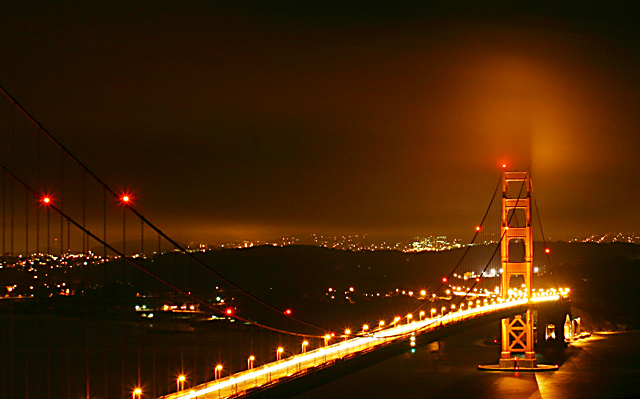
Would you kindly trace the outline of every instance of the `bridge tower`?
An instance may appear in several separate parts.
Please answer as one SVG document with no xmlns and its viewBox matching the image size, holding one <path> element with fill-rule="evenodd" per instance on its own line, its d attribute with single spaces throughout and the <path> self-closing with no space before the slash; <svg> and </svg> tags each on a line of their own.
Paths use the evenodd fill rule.
<svg viewBox="0 0 640 399">
<path fill-rule="evenodd" d="M 531 299 L 532 291 L 533 263 L 533 243 L 531 217 L 531 188 L 529 172 L 503 171 L 501 243 L 501 296 L 505 301 L 509 296 L 513 276 L 522 276 L 525 282 L 516 288 L 525 290 L 526 299 Z M 526 313 L 515 317 L 502 319 L 502 346 L 499 364 L 500 368 L 535 368 L 537 364 L 534 349 L 534 325 L 531 307 Z M 524 353 L 524 359 L 514 357 L 514 353 Z"/>
</svg>

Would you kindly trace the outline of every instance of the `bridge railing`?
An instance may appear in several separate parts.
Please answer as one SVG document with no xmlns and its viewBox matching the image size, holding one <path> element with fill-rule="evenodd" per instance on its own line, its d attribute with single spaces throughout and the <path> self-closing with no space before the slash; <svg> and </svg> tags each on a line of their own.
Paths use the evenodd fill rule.
<svg viewBox="0 0 640 399">
<path fill-rule="evenodd" d="M 392 327 L 349 339 L 261 366 L 242 371 L 229 376 L 205 383 L 192 388 L 163 396 L 162 399 L 184 399 L 199 398 L 203 399 L 226 398 L 238 395 L 251 390 L 277 383 L 282 380 L 306 373 L 317 368 L 329 366 L 338 360 L 363 353 L 397 341 L 406 340 L 413 335 L 417 335 L 432 331 L 442 326 L 460 322 L 514 307 L 525 305 L 530 301 L 526 299 L 519 299 L 495 304 L 490 304 L 470 309 L 456 311 L 434 318 L 426 319 Z M 559 295 L 533 297 L 530 302 L 554 301 L 560 299 Z"/>
</svg>

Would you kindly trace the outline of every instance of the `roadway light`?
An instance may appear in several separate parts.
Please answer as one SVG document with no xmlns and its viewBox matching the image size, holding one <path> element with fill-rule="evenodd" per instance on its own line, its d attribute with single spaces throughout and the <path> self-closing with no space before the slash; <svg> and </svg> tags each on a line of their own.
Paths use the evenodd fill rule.
<svg viewBox="0 0 640 399">
<path fill-rule="evenodd" d="M 368 324 L 364 324 L 362 327 L 362 331 L 365 332 L 369 329 L 369 325 Z"/>
<path fill-rule="evenodd" d="M 220 378 L 223 367 L 221 364 L 217 364 L 214 370 L 214 377 L 216 380 Z"/>
<path fill-rule="evenodd" d="M 423 310 L 419 312 L 419 317 L 421 321 L 423 317 L 425 314 L 425 310 L 424 312 Z"/>
<path fill-rule="evenodd" d="M 180 375 L 177 379 L 177 390 L 180 391 L 184 390 L 184 384 L 186 380 L 186 378 L 184 375 Z"/>
<path fill-rule="evenodd" d="M 384 320 L 380 320 L 379 323 L 379 328 L 381 328 L 385 325 L 385 321 Z"/>
<path fill-rule="evenodd" d="M 277 354 L 277 361 L 280 361 L 282 357 L 283 351 L 284 353 L 284 348 L 282 347 L 278 347 L 276 352 Z"/>
<path fill-rule="evenodd" d="M 132 393 L 132 398 L 135 399 L 139 399 L 141 398 L 142 390 L 140 388 L 136 388 Z"/>
<path fill-rule="evenodd" d="M 324 337 L 324 342 L 326 347 L 327 346 L 329 341 L 332 337 L 332 335 L 328 334 L 327 333 Z"/>
<path fill-rule="evenodd" d="M 309 344 L 309 342 L 305 340 L 305 341 L 302 342 L 301 347 L 301 351 L 302 353 L 306 353 L 306 348 Z"/>
<path fill-rule="evenodd" d="M 252 355 L 247 359 L 248 365 L 248 369 L 254 368 L 253 367 L 255 359 L 255 357 L 256 356 Z"/>
</svg>

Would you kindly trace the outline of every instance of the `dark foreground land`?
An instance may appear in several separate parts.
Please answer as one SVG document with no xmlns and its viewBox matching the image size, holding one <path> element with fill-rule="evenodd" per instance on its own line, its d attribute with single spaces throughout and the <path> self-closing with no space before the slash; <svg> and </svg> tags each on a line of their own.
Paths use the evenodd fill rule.
<svg viewBox="0 0 640 399">
<path fill-rule="evenodd" d="M 143 386 L 146 399 L 176 390 L 176 377 L 181 373 L 188 375 L 187 387 L 213 378 L 213 366 L 223 364 L 225 374 L 246 368 L 248 354 L 254 354 L 258 365 L 275 359 L 275 348 L 285 346 L 287 355 L 299 352 L 301 338 L 255 328 L 241 322 L 207 321 L 207 312 L 142 319 L 133 309 L 145 299 L 185 300 L 177 296 L 158 295 L 165 290 L 146 277 L 115 262 L 106 268 L 73 269 L 66 277 L 77 284 L 76 296 L 41 295 L 23 300 L 7 299 L 0 300 L 0 398 L 128 398 L 134 386 Z M 399 394 L 406 397 L 606 397 L 619 398 L 637 395 L 638 353 L 638 333 L 598 336 L 574 344 L 564 352 L 544 354 L 549 362 L 563 364 L 559 372 L 548 374 L 506 374 L 480 373 L 476 369 L 478 363 L 495 363 L 499 349 L 485 343 L 499 332 L 495 325 L 443 340 L 439 346 L 429 346 L 384 362 L 310 392 L 300 397 L 390 397 Z M 459 259 L 461 252 L 406 254 L 392 251 L 370 252 L 346 252 L 314 247 L 286 247 L 206 252 L 198 256 L 232 281 L 277 306 L 294 308 L 297 316 L 337 331 L 414 310 L 421 300 L 401 295 L 370 298 L 363 293 L 394 292 L 396 287 L 433 289 L 429 282 L 437 281 Z M 574 316 L 581 316 L 583 328 L 590 331 L 626 331 L 640 328 L 640 289 L 640 246 L 624 244 L 576 244 L 552 243 L 553 260 L 539 277 L 570 288 Z M 254 308 L 248 300 L 197 269 L 181 255 L 169 254 L 151 263 L 156 272 L 180 286 L 202 295 L 224 295 L 242 316 L 260 321 L 271 319 L 263 309 Z M 343 290 L 355 285 L 357 291 L 348 299 L 327 299 L 327 286 Z M 284 316 L 272 324 L 290 331 L 300 326 Z M 5 287 L 20 272 L 1 270 L 0 277 Z M 310 348 L 323 344 L 320 339 L 312 340 Z M 613 384 L 600 384 L 605 378 Z"/>
</svg>

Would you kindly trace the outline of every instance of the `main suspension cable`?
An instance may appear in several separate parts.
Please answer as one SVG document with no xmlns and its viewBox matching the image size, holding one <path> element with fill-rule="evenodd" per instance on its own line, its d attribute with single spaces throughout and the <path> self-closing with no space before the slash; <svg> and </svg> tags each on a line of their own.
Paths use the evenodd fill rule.
<svg viewBox="0 0 640 399">
<path fill-rule="evenodd" d="M 141 220 L 184 254 L 225 282 L 248 297 L 276 312 L 283 314 L 283 310 L 279 309 L 254 295 L 222 275 L 196 257 L 177 242 L 152 223 L 128 203 L 125 206 Z M 76 163 L 100 185 L 116 199 L 120 199 L 120 196 L 73 154 L 54 136 L 38 121 L 13 97 L 0 85 L 0 91 L 44 134 L 50 139 L 65 153 Z M 294 316 L 289 315 L 288 317 L 298 322 L 325 332 L 327 329 L 306 321 Z"/>
</svg>

